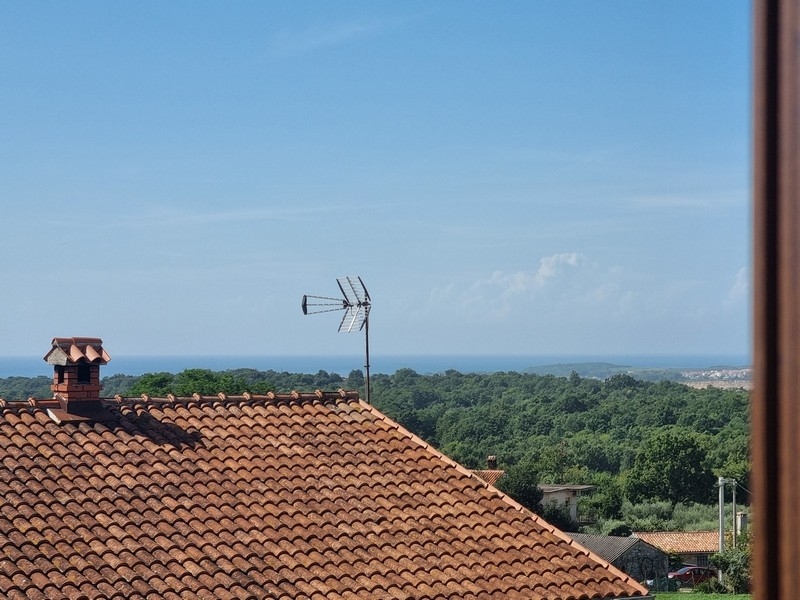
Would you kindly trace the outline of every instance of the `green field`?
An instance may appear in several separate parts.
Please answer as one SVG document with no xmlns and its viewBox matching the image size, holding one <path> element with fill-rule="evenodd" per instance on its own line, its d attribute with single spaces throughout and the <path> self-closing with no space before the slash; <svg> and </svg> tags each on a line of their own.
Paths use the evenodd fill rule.
<svg viewBox="0 0 800 600">
<path fill-rule="evenodd" d="M 688 592 L 654 592 L 653 595 L 656 600 L 752 600 L 751 594 L 712 594 Z"/>
</svg>

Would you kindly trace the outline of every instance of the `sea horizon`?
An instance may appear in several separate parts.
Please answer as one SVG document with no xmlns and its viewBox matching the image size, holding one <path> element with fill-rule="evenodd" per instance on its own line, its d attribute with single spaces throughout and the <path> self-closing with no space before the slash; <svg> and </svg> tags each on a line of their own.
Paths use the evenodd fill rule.
<svg viewBox="0 0 800 600">
<path fill-rule="evenodd" d="M 543 366 L 560 364 L 605 363 L 636 368 L 675 369 L 701 369 L 715 367 L 727 367 L 750 368 L 751 359 L 744 355 L 676 355 L 566 355 L 381 355 L 370 357 L 370 374 L 394 374 L 398 369 L 409 368 L 421 374 L 431 374 L 454 370 L 464 373 L 486 373 L 506 371 L 521 372 Z M 233 356 L 184 355 L 150 356 L 121 355 L 114 358 L 100 370 L 102 377 L 118 374 L 137 376 L 145 373 L 162 372 L 178 373 L 186 369 L 197 368 L 218 371 L 245 368 L 267 371 L 298 373 L 315 373 L 322 371 L 347 376 L 351 371 L 364 369 L 364 356 L 344 355 L 294 356 L 248 355 Z M 0 378 L 50 376 L 53 370 L 40 356 L 0 357 Z"/>
</svg>

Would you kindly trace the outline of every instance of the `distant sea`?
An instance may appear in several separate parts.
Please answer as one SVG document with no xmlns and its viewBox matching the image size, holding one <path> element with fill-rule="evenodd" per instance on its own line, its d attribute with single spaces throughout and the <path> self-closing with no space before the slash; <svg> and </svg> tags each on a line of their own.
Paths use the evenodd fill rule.
<svg viewBox="0 0 800 600">
<path fill-rule="evenodd" d="M 394 374 L 398 369 L 409 368 L 421 374 L 441 373 L 450 369 L 466 373 L 486 373 L 504 371 L 524 372 L 528 369 L 545 365 L 601 362 L 640 368 L 673 368 L 700 369 L 710 367 L 750 367 L 750 360 L 747 356 L 723 355 L 664 355 L 642 356 L 554 355 L 506 356 L 450 355 L 397 355 L 370 357 L 370 374 Z M 346 376 L 353 370 L 364 368 L 363 356 L 123 356 L 114 356 L 110 362 L 101 368 L 101 377 L 117 374 L 136 375 L 151 372 L 164 372 L 177 373 L 190 368 L 199 368 L 217 371 L 240 368 L 250 368 L 262 371 L 273 370 L 278 372 L 305 373 L 316 373 L 321 370 Z M 29 357 L 0 357 L 0 378 L 15 376 L 32 377 L 40 375 L 51 376 L 52 368 L 44 362 L 41 356 Z"/>
</svg>

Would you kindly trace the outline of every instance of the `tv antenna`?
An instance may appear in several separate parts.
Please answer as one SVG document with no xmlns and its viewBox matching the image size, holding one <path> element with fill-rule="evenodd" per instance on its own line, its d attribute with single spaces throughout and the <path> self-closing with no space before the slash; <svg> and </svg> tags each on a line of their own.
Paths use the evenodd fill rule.
<svg viewBox="0 0 800 600">
<path fill-rule="evenodd" d="M 371 306 L 370 296 L 360 277 L 343 277 L 336 280 L 342 294 L 342 299 L 321 296 L 303 295 L 302 300 L 302 310 L 304 315 L 316 314 L 341 310 L 345 311 L 337 331 L 348 333 L 361 330 L 365 330 L 365 352 L 366 356 L 365 365 L 365 401 L 370 404 L 370 386 L 369 339 L 369 314 Z"/>
</svg>

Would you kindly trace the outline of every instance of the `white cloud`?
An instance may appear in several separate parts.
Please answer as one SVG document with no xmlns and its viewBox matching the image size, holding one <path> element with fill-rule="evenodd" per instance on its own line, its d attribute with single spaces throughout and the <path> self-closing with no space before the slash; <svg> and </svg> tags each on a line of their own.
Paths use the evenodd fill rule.
<svg viewBox="0 0 800 600">
<path fill-rule="evenodd" d="M 478 292 L 485 289 L 493 290 L 492 295 L 508 298 L 512 296 L 532 293 L 543 288 L 569 268 L 576 268 L 586 261 L 579 253 L 562 253 L 542 258 L 537 271 L 520 271 L 509 273 L 497 270 L 487 279 L 479 280 L 472 285 L 471 292 Z"/>
<path fill-rule="evenodd" d="M 740 332 L 745 322 L 744 305 L 749 294 L 749 272 L 742 268 L 735 276 L 733 284 L 717 277 L 703 276 L 692 277 L 693 273 L 652 270 L 638 271 L 626 266 L 606 265 L 579 253 L 568 252 L 545 256 L 530 270 L 507 271 L 497 270 L 470 283 L 446 282 L 429 296 L 427 306 L 415 315 L 421 323 L 429 319 L 443 329 L 450 328 L 455 335 L 474 340 L 501 338 L 518 352 L 530 347 L 571 350 L 595 348 L 608 352 L 632 348 L 645 348 L 652 352 L 695 351 L 712 341 L 729 339 Z M 723 311 L 719 301 L 721 296 L 729 299 Z"/>
<path fill-rule="evenodd" d="M 488 315 L 494 319 L 503 318 L 521 305 L 526 303 L 534 296 L 547 292 L 548 288 L 553 288 L 558 293 L 558 281 L 567 275 L 569 271 L 575 271 L 588 262 L 583 255 L 576 253 L 562 253 L 542 258 L 537 269 L 528 271 L 505 272 L 500 270 L 494 271 L 489 277 L 478 280 L 459 294 L 451 284 L 444 290 L 434 291 L 431 297 L 440 297 L 444 293 L 450 297 L 460 315 Z"/>
<path fill-rule="evenodd" d="M 312 26 L 303 31 L 284 31 L 277 34 L 271 39 L 271 48 L 273 56 L 295 56 L 310 53 L 319 49 L 348 43 L 354 40 L 377 34 L 394 22 L 383 19 L 360 19 L 351 21 Z"/>
<path fill-rule="evenodd" d="M 317 206 L 308 206 L 273 208 L 236 209 L 219 211 L 187 210 L 160 208 L 135 214 L 131 214 L 121 218 L 121 222 L 136 226 L 157 226 L 197 225 L 227 223 L 265 221 L 290 221 L 305 220 L 322 215 L 328 215 L 357 207 L 347 207 L 332 205 L 319 205 Z"/>
<path fill-rule="evenodd" d="M 633 196 L 627 200 L 628 204 L 635 209 L 666 211 L 691 212 L 717 210 L 733 206 L 741 206 L 747 196 L 747 191 L 743 189 L 727 190 L 715 192 L 692 192 L 682 193 L 646 194 Z"/>
<path fill-rule="evenodd" d="M 565 269 L 562 267 L 576 267 L 584 261 L 584 257 L 580 254 L 576 253 L 562 253 L 546 257 L 541 259 L 539 268 L 534 277 L 534 282 L 538 288 L 546 284 L 548 280 L 552 279 L 559 275 Z"/>
<path fill-rule="evenodd" d="M 735 307 L 748 300 L 750 296 L 750 272 L 747 267 L 743 267 L 737 272 L 732 285 L 728 291 L 725 302 L 726 308 Z"/>
</svg>

